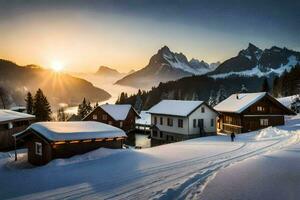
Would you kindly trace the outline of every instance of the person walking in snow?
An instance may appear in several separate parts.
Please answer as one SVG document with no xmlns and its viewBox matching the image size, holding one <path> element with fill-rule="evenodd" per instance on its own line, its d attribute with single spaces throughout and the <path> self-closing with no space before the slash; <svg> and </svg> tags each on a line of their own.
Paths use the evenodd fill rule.
<svg viewBox="0 0 300 200">
<path fill-rule="evenodd" d="M 233 142 L 235 138 L 235 134 L 232 132 L 230 136 L 231 136 L 231 141 Z"/>
</svg>

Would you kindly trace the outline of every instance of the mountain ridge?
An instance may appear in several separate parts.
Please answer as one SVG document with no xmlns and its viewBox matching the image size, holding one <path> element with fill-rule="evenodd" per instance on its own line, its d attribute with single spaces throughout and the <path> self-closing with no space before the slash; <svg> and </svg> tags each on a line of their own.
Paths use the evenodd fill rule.
<svg viewBox="0 0 300 200">
<path fill-rule="evenodd" d="M 47 69 L 40 67 L 31 67 L 36 65 L 21 66 L 11 61 L 0 59 L 0 84 L 5 90 L 11 102 L 20 105 L 24 105 L 24 98 L 26 93 L 29 92 L 34 93 L 38 88 L 42 89 L 50 102 L 54 107 L 60 103 L 66 103 L 70 105 L 78 105 L 82 100 L 85 97 L 92 102 L 97 101 L 102 101 L 106 100 L 111 97 L 110 94 L 102 89 L 95 87 L 89 82 L 83 79 L 75 77 L 65 73 L 57 73 Z"/>
<path fill-rule="evenodd" d="M 151 57 L 148 64 L 143 68 L 117 81 L 115 84 L 124 85 L 135 87 L 144 88 L 150 88 L 153 86 L 157 85 L 161 82 L 166 82 L 172 80 L 176 80 L 183 77 L 197 75 L 201 75 L 211 71 L 210 65 L 203 61 L 204 60 L 200 61 L 194 58 L 189 61 L 185 55 L 181 53 L 172 52 L 167 46 L 164 46 L 158 50 L 156 54 Z"/>
</svg>

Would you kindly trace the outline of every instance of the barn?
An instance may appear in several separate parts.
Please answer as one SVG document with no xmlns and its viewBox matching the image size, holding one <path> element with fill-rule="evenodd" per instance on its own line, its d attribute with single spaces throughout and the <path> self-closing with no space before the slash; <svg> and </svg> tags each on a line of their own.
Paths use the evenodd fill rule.
<svg viewBox="0 0 300 200">
<path fill-rule="evenodd" d="M 295 113 L 291 110 L 286 107 L 274 98 L 269 94 L 265 92 L 261 92 L 257 93 L 243 93 L 233 94 L 213 108 L 222 114 L 218 117 L 218 124 L 217 126 L 218 132 L 232 133 L 241 133 L 253 131 L 264 128 L 269 126 L 273 126 L 284 125 L 285 121 L 284 120 L 284 115 L 294 115 Z"/>
<path fill-rule="evenodd" d="M 24 131 L 14 135 L 17 141 L 24 141 L 28 150 L 28 162 L 34 165 L 42 165 L 46 164 L 52 160 L 58 158 L 67 158 L 78 154 L 82 154 L 101 147 L 112 148 L 122 148 L 123 143 L 127 136 L 123 130 L 100 122 L 84 121 L 77 122 L 41 122 L 35 123 L 30 126 Z"/>
</svg>

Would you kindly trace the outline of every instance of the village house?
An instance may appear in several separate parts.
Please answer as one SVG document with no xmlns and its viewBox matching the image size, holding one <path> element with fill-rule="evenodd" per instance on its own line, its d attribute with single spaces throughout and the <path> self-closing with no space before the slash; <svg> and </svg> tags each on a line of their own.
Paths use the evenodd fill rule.
<svg viewBox="0 0 300 200">
<path fill-rule="evenodd" d="M 30 114 L 22 113 L 10 110 L 0 109 L 0 150 L 8 150 L 13 148 L 14 146 L 15 140 L 14 142 L 13 134 L 24 130 L 35 120 L 35 116 Z"/>
<path fill-rule="evenodd" d="M 154 139 L 161 140 L 169 142 L 186 140 L 187 139 L 204 136 L 211 135 L 216 133 L 216 119 L 219 113 L 202 101 L 195 101 L 173 100 L 163 100 L 155 105 L 148 111 L 151 115 L 151 125 L 152 123 L 151 137 Z"/>
<path fill-rule="evenodd" d="M 41 122 L 35 123 L 22 132 L 14 135 L 17 141 L 23 141 L 28 149 L 28 162 L 34 165 L 43 165 L 57 158 L 67 158 L 78 154 L 82 154 L 101 147 L 110 148 L 122 148 L 123 143 L 127 136 L 123 130 L 103 123 L 88 121 L 80 121 L 78 122 Z"/>
<path fill-rule="evenodd" d="M 253 131 L 264 128 L 269 126 L 273 126 L 284 125 L 284 115 L 292 115 L 295 113 L 289 109 L 282 104 L 266 92 L 261 92 L 257 93 L 245 93 L 233 94 L 223 101 L 214 107 L 214 109 L 221 113 L 218 120 L 218 131 L 228 133 L 241 133 Z"/>
<path fill-rule="evenodd" d="M 141 118 L 137 118 L 135 123 L 136 125 L 136 131 L 141 133 L 148 134 L 150 133 L 151 125 L 151 115 L 147 112 L 149 111 L 141 111 L 139 115 L 140 117 Z"/>
<path fill-rule="evenodd" d="M 135 122 L 138 117 L 139 119 L 139 115 L 131 105 L 127 104 L 104 104 L 97 107 L 91 112 L 82 120 L 87 121 L 96 121 L 108 124 L 122 129 L 127 132 L 129 132 L 135 129 Z"/>
</svg>

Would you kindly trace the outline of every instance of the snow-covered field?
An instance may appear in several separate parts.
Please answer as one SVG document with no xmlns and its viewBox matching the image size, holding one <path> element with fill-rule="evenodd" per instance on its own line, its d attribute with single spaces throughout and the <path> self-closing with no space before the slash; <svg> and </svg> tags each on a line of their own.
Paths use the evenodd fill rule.
<svg viewBox="0 0 300 200">
<path fill-rule="evenodd" d="M 76 156 L 69 159 L 58 159 L 45 166 L 32 168 L 24 163 L 25 157 L 16 163 L 4 153 L 0 154 L 0 198 L 35 199 L 60 199 L 64 198 L 75 199 L 79 198 L 92 199 L 199 199 L 203 193 L 203 189 L 208 185 L 218 172 L 235 166 L 231 164 L 239 162 L 236 166 L 254 160 L 249 158 L 259 158 L 276 151 L 281 152 L 291 145 L 296 145 L 300 143 L 300 116 L 289 118 L 285 126 L 265 129 L 261 131 L 238 135 L 235 142 L 230 142 L 230 138 L 224 135 L 201 138 L 140 150 L 116 150 L 100 149 L 80 156 Z M 255 164 L 251 166 L 255 168 Z"/>
</svg>

